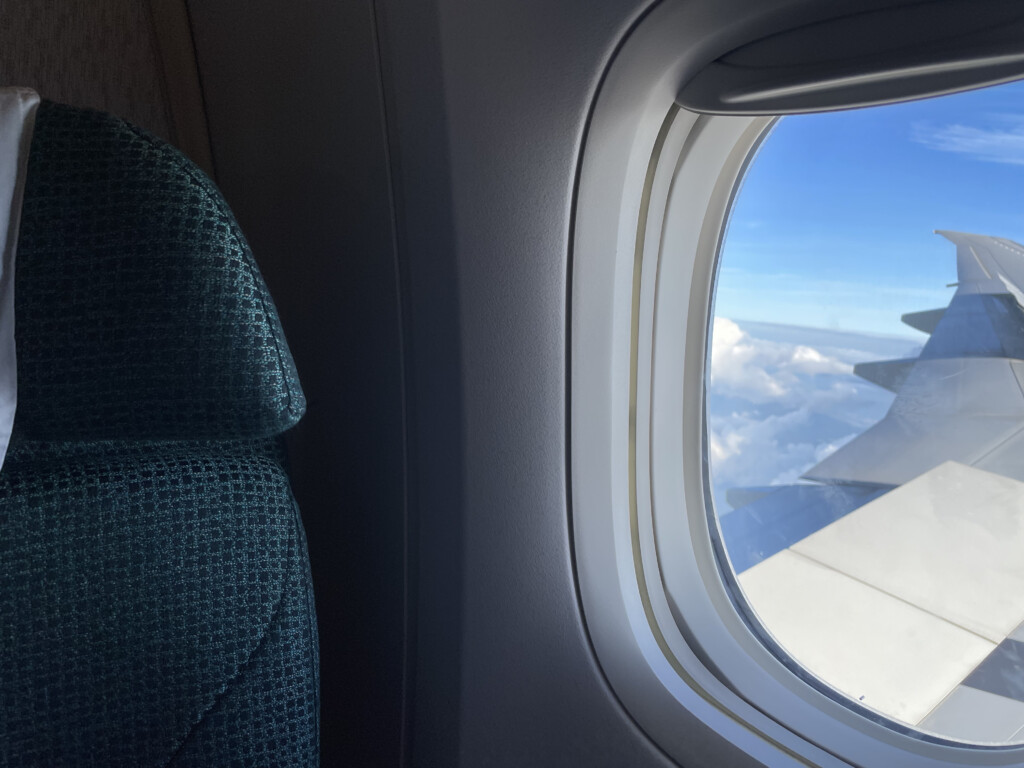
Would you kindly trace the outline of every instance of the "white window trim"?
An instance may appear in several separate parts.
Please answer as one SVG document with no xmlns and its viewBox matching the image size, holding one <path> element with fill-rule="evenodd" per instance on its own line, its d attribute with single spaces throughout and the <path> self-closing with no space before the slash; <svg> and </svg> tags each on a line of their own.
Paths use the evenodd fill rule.
<svg viewBox="0 0 1024 768">
<path fill-rule="evenodd" d="M 682 70 L 674 60 L 658 72 L 656 57 L 630 57 L 625 49 L 607 76 L 591 119 L 577 193 L 571 304 L 570 458 L 575 555 L 583 610 L 596 656 L 613 690 L 640 726 L 673 758 L 684 764 L 712 763 L 728 743 L 747 756 L 736 764 L 799 765 L 1000 766 L 1024 763 L 1024 748 L 980 748 L 928 740 L 868 718 L 797 676 L 767 648 L 741 616 L 718 569 L 706 512 L 703 397 L 713 273 L 728 209 L 751 153 L 772 122 L 770 118 L 698 116 L 673 105 Z"/>
</svg>

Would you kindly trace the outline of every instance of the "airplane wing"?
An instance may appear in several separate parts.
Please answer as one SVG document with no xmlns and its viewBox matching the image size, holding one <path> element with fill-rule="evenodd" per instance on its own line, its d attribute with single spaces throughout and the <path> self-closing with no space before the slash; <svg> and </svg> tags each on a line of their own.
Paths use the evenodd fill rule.
<svg viewBox="0 0 1024 768">
<path fill-rule="evenodd" d="M 719 515 L 720 534 L 744 594 L 768 631 L 800 662 L 835 689 L 903 722 L 968 740 L 998 741 L 1024 734 L 1024 514 L 1024 246 L 1003 238 L 949 231 L 937 231 L 956 246 L 958 287 L 947 308 L 904 314 L 904 322 L 931 335 L 917 357 L 857 364 L 854 373 L 897 394 L 885 417 L 806 472 L 800 485 L 730 491 L 727 498 L 737 508 Z M 893 633 L 885 663 L 851 663 L 851 649 L 879 640 Z M 931 688 L 900 687 L 899 669 L 927 663 Z M 993 736 L 991 723 L 1004 722 L 1011 731 Z"/>
<path fill-rule="evenodd" d="M 898 487 L 949 460 L 1024 482 L 1024 247 L 1008 239 L 959 232 L 937 231 L 956 246 L 958 288 L 947 308 L 905 314 L 902 321 L 931 335 L 917 357 L 857 364 L 854 373 L 897 394 L 887 416 L 805 473 L 804 478 L 814 484 L 730 491 L 728 497 L 736 508 L 721 517 L 722 534 L 738 572 L 765 559 L 891 489 Z"/>
<path fill-rule="evenodd" d="M 1006 239 L 941 230 L 937 232 L 957 246 L 958 288 L 947 309 L 943 310 L 917 359 L 858 364 L 854 373 L 898 393 L 886 418 L 806 472 L 805 478 L 825 483 L 846 482 L 900 485 L 947 460 L 996 471 L 1024 481 L 1024 261 L 1024 247 Z"/>
</svg>

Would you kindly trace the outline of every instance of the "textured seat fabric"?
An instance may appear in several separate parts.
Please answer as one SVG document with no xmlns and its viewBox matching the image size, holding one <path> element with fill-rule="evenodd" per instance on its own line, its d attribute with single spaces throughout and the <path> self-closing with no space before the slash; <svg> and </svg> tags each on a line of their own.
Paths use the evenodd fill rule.
<svg viewBox="0 0 1024 768">
<path fill-rule="evenodd" d="M 140 450 L 104 445 L 91 453 L 78 446 L 73 454 L 12 451 L 0 479 L 0 560 L 3 564 L 0 688 L 4 738 L 0 744 L 0 764 L 12 766 L 93 765 L 313 765 L 316 757 L 316 661 L 310 585 L 299 521 L 284 471 L 257 446 L 175 443 Z"/>
<path fill-rule="evenodd" d="M 0 766 L 315 766 L 318 762 L 319 692 L 316 626 L 304 533 L 283 465 L 279 433 L 300 419 L 305 403 L 274 307 L 236 225 L 215 189 L 177 151 L 111 117 L 43 102 L 37 116 L 19 247 L 16 303 L 20 398 L 13 442 L 0 475 Z"/>
<path fill-rule="evenodd" d="M 247 244 L 223 199 L 207 178 L 174 148 L 111 116 L 43 101 L 37 114 L 24 197 L 16 279 L 19 408 L 14 432 L 25 439 L 185 439 L 269 436 L 294 426 L 304 411 L 305 403 L 274 307 Z"/>
</svg>

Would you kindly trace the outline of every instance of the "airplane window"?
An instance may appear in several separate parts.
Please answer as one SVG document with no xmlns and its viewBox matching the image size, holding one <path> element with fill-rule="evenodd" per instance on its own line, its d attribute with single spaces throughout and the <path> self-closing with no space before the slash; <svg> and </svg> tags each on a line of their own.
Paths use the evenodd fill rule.
<svg viewBox="0 0 1024 768">
<path fill-rule="evenodd" d="M 712 520 L 742 608 L 770 646 L 779 648 L 828 690 L 920 732 L 977 744 L 1024 744 L 1024 198 L 1024 84 L 1014 84 L 887 107 L 781 118 L 760 148 L 736 197 L 720 253 L 714 297 L 705 402 Z"/>
</svg>

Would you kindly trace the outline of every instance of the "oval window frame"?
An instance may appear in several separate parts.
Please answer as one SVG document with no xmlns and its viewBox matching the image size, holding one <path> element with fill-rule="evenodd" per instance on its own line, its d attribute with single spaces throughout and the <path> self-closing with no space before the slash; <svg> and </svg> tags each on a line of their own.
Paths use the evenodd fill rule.
<svg viewBox="0 0 1024 768">
<path fill-rule="evenodd" d="M 748 623 L 720 566 L 707 511 L 704 393 L 714 272 L 729 210 L 746 166 L 774 118 L 696 115 L 677 106 L 673 97 L 686 74 L 685 61 L 670 53 L 672 27 L 686 19 L 679 5 L 665 3 L 648 16 L 608 71 L 590 119 L 577 185 L 570 306 L 570 474 L 575 562 L 582 610 L 596 657 L 614 692 L 636 721 L 670 756 L 684 763 L 738 750 L 737 764 L 804 765 L 1012 765 L 1024 762 L 1024 746 L 980 747 L 926 737 L 856 706 L 840 694 L 831 695 L 787 664 Z M 659 61 L 651 55 L 652 36 L 668 53 Z"/>
</svg>

